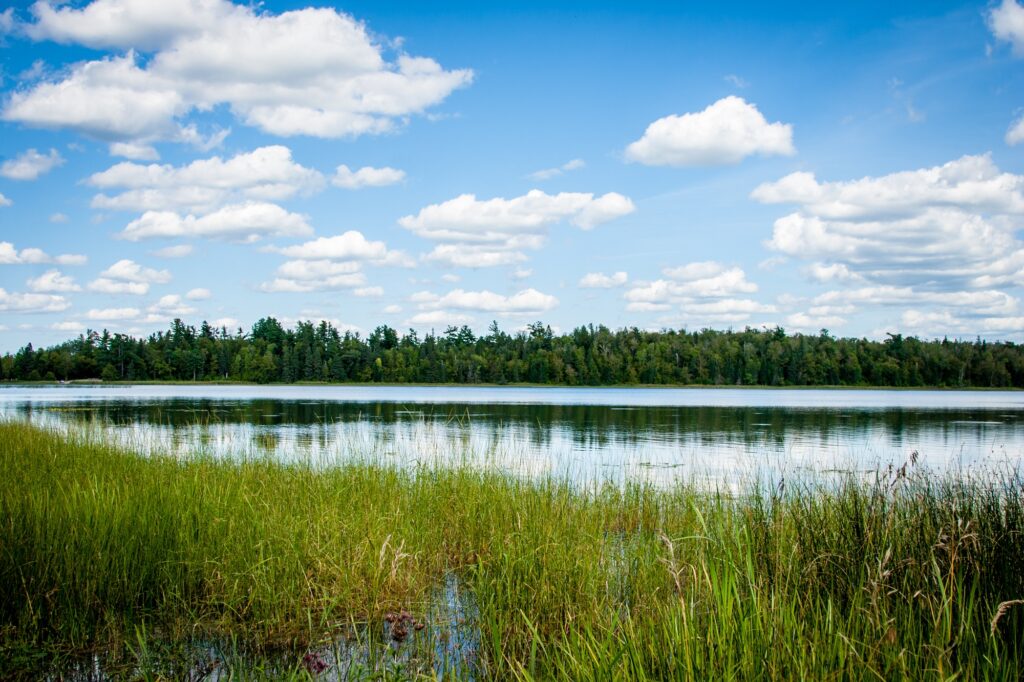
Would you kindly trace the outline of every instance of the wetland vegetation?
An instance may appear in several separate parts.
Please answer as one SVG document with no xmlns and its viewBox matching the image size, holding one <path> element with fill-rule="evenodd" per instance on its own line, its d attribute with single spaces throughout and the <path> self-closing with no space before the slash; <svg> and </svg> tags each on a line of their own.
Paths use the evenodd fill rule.
<svg viewBox="0 0 1024 682">
<path fill-rule="evenodd" d="M 305 678 L 693 679 L 1019 679 L 1024 646 L 1024 491 L 1019 473 L 928 473 L 913 458 L 867 478 L 853 476 L 829 483 L 752 481 L 737 493 L 682 482 L 663 489 L 640 483 L 584 484 L 554 477 L 520 477 L 475 465 L 397 467 L 376 459 L 284 461 L 244 453 L 232 458 L 151 453 L 146 457 L 114 446 L 86 428 L 55 431 L 9 420 L 0 424 L 0 655 L 10 676 L 36 677 L 80 670 L 146 678 L 215 676 Z"/>
</svg>

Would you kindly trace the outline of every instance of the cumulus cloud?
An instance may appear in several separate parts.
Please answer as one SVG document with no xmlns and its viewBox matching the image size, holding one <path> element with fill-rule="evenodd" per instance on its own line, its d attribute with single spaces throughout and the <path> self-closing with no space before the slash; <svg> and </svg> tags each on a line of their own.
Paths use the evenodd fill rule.
<svg viewBox="0 0 1024 682">
<path fill-rule="evenodd" d="M 55 263 L 61 265 L 83 265 L 87 260 L 86 256 L 78 254 L 64 254 L 52 257 L 38 248 L 26 248 L 19 251 L 11 242 L 0 242 L 0 265 L 25 264 L 38 264 Z"/>
<path fill-rule="evenodd" d="M 95 321 L 117 321 L 134 319 L 138 317 L 141 313 L 140 309 L 131 307 L 123 307 L 120 308 L 91 309 L 87 311 L 86 318 Z"/>
<path fill-rule="evenodd" d="M 125 52 L 78 64 L 68 73 L 12 95 L 2 111 L 3 119 L 39 126 L 71 128 L 100 139 L 144 144 L 154 140 L 188 138 L 181 120 L 194 111 L 225 105 L 239 121 L 272 134 L 338 137 L 385 132 L 446 99 L 455 90 L 472 82 L 471 70 L 446 70 L 432 59 L 401 54 L 389 61 L 382 46 L 362 22 L 329 8 L 310 8 L 274 14 L 251 5 L 237 5 L 227 0 L 167 0 L 157 3 L 134 0 L 96 0 L 81 8 L 38 2 L 31 8 L 36 20 L 24 28 L 30 37 Z"/>
<path fill-rule="evenodd" d="M 260 289 L 265 292 L 280 292 L 303 293 L 317 291 L 331 291 L 352 289 L 366 284 L 365 274 L 361 271 L 362 265 L 356 261 L 346 261 L 338 262 L 326 259 L 308 260 L 299 259 L 284 262 L 277 270 L 278 277 L 261 285 Z"/>
<path fill-rule="evenodd" d="M 34 149 L 29 149 L 14 158 L 3 162 L 0 166 L 0 176 L 14 180 L 34 180 L 58 166 L 64 164 L 64 159 L 56 149 L 51 149 L 48 154 L 43 154 Z"/>
<path fill-rule="evenodd" d="M 128 162 L 119 163 L 104 171 L 93 174 L 87 183 L 101 189 L 124 189 L 115 195 L 100 193 L 92 198 L 92 208 L 108 210 L 150 211 L 172 211 L 190 213 L 209 213 L 228 204 L 249 201 L 279 201 L 301 194 L 310 194 L 322 188 L 324 181 L 323 174 L 294 162 L 289 147 L 277 145 L 262 147 L 225 160 L 217 156 L 196 161 L 181 167 L 154 164 L 144 165 Z"/>
<path fill-rule="evenodd" d="M 86 330 L 86 326 L 82 322 L 71 320 L 64 320 L 66 321 L 57 322 L 50 325 L 50 329 L 58 331 L 71 332 L 83 332 Z"/>
<path fill-rule="evenodd" d="M 625 159 L 647 165 L 665 166 L 710 166 L 735 164 L 752 155 L 793 155 L 795 151 L 792 140 L 792 126 L 781 122 L 769 123 L 755 106 L 736 96 L 730 96 L 719 100 L 700 112 L 666 116 L 651 123 L 641 138 L 627 146 L 625 153 Z"/>
<path fill-rule="evenodd" d="M 824 329 L 833 329 L 841 327 L 847 323 L 846 318 L 838 315 L 817 315 L 807 312 L 797 312 L 787 316 L 784 323 L 786 327 L 799 331 L 806 332 L 814 332 Z"/>
<path fill-rule="evenodd" d="M 241 204 L 229 205 L 208 214 L 197 217 L 191 214 L 183 216 L 173 211 L 147 211 L 138 218 L 130 222 L 119 235 L 123 239 L 134 241 L 151 238 L 197 237 L 226 239 L 235 241 L 250 242 L 269 235 L 282 236 L 307 236 L 313 231 L 304 216 L 290 212 L 275 204 L 262 202 L 248 202 Z"/>
<path fill-rule="evenodd" d="M 435 325 L 453 325 L 471 323 L 473 320 L 472 316 L 461 313 L 456 313 L 444 310 L 435 310 L 416 313 L 406 321 L 406 324 L 412 326 Z"/>
<path fill-rule="evenodd" d="M 65 275 L 56 269 L 52 269 L 45 272 L 38 277 L 29 279 L 27 282 L 29 289 L 35 292 L 48 293 L 57 293 L 76 292 L 81 291 L 81 287 L 75 283 L 73 277 Z"/>
<path fill-rule="evenodd" d="M 60 312 L 70 307 L 70 303 L 63 296 L 41 293 L 26 293 L 8 292 L 0 287 L 0 311 L 5 312 L 28 313 L 37 313 Z"/>
<path fill-rule="evenodd" d="M 160 297 L 158 301 L 147 308 L 148 315 L 143 321 L 149 323 L 163 322 L 172 318 L 192 315 L 198 312 L 196 308 L 186 303 L 180 295 L 176 294 L 170 294 Z"/>
<path fill-rule="evenodd" d="M 118 156 L 139 161 L 154 161 L 160 158 L 159 152 L 151 145 L 138 143 L 126 142 L 116 142 L 109 145 L 109 153 L 113 156 Z"/>
<path fill-rule="evenodd" d="M 534 289 L 529 288 L 507 296 L 487 290 L 469 291 L 462 289 L 455 289 L 443 295 L 438 295 L 428 291 L 418 292 L 409 297 L 410 301 L 416 303 L 420 311 L 409 319 L 406 324 L 417 325 L 446 323 L 451 324 L 470 322 L 474 318 L 466 313 L 481 312 L 509 316 L 535 315 L 554 309 L 559 303 L 557 298 Z"/>
<path fill-rule="evenodd" d="M 453 266 L 482 267 L 515 264 L 526 259 L 525 250 L 537 250 L 545 243 L 548 226 L 564 221 L 585 230 L 633 212 L 636 208 L 629 198 L 613 192 L 598 196 L 591 193 L 561 193 L 552 195 L 533 189 L 525 195 L 510 199 L 500 198 L 480 200 L 471 194 L 465 194 L 444 202 L 427 206 L 414 215 L 407 215 L 399 220 L 400 225 L 422 237 L 440 243 L 425 257 L 429 260 Z"/>
<path fill-rule="evenodd" d="M 701 261 L 663 269 L 663 274 L 668 278 L 635 283 L 623 296 L 627 301 L 627 311 L 636 312 L 676 311 L 673 315 L 663 317 L 663 321 L 712 322 L 736 322 L 746 320 L 751 314 L 775 312 L 775 307 L 740 296 L 757 292 L 757 285 L 747 280 L 745 272 L 741 268 L 728 266 L 714 261 Z"/>
<path fill-rule="evenodd" d="M 8 198 L 1 193 L 0 194 L 0 207 L 10 206 L 13 202 Z"/>
<path fill-rule="evenodd" d="M 391 252 L 387 248 L 385 243 L 381 241 L 370 241 L 359 231 L 351 230 L 338 235 L 323 237 L 297 245 L 276 249 L 281 254 L 292 258 L 305 259 L 360 260 L 380 261 L 386 259 Z"/>
<path fill-rule="evenodd" d="M 611 288 L 623 286 L 628 280 L 628 273 L 621 271 L 608 275 L 600 272 L 588 273 L 580 279 L 578 286 L 581 288 Z"/>
<path fill-rule="evenodd" d="M 190 290 L 186 293 L 185 298 L 192 301 L 208 300 L 211 296 L 210 290 L 205 288 L 195 288 Z"/>
<path fill-rule="evenodd" d="M 848 181 L 820 182 L 811 173 L 795 173 L 756 188 L 751 196 L 760 202 L 798 204 L 798 210 L 776 220 L 767 247 L 790 256 L 816 261 L 811 273 L 819 280 L 858 280 L 871 283 L 932 289 L 983 288 L 1024 282 L 1024 246 L 1015 234 L 1024 224 L 1024 176 L 999 171 L 988 155 L 964 157 L 940 166 Z"/>
<path fill-rule="evenodd" d="M 1019 56 L 1024 56 L 1024 7 L 1014 0 L 1004 0 L 1000 5 L 991 9 L 988 16 L 990 29 L 997 39 L 1011 43 L 1015 54 Z"/>
<path fill-rule="evenodd" d="M 348 231 L 339 235 L 318 238 L 304 243 L 281 248 L 271 247 L 266 250 L 279 253 L 291 259 L 279 266 L 274 280 L 261 284 L 260 289 L 266 292 L 293 292 L 297 293 L 365 288 L 366 279 L 361 267 L 366 263 L 381 266 L 406 266 L 411 264 L 411 259 L 402 252 L 388 249 L 384 242 L 369 240 L 359 231 Z"/>
<path fill-rule="evenodd" d="M 530 173 L 527 177 L 535 181 L 543 181 L 560 176 L 568 172 L 586 167 L 586 164 L 582 159 L 573 159 L 559 166 L 541 170 Z"/>
<path fill-rule="evenodd" d="M 131 282 L 119 281 L 103 277 L 99 277 L 88 284 L 88 290 L 98 293 L 117 295 L 144 295 L 148 293 L 150 288 L 150 284 L 146 283 Z"/>
<path fill-rule="evenodd" d="M 166 247 L 152 251 L 152 255 L 162 258 L 180 258 L 190 255 L 193 251 L 193 246 L 190 244 L 179 244 Z"/>
<path fill-rule="evenodd" d="M 99 274 L 98 278 L 89 283 L 88 289 L 98 293 L 136 295 L 143 295 L 148 294 L 151 284 L 163 284 L 171 281 L 171 275 L 169 271 L 143 267 L 139 264 L 129 259 L 121 259 Z"/>
<path fill-rule="evenodd" d="M 1014 146 L 1024 141 L 1024 116 L 1022 116 L 1014 123 L 1010 127 L 1005 136 L 1005 140 L 1008 145 Z"/>
<path fill-rule="evenodd" d="M 102 272 L 100 276 L 124 281 L 163 284 L 168 282 L 172 279 L 170 272 L 166 270 L 158 270 L 151 268 L 147 268 L 129 259 L 121 259 Z"/>
<path fill-rule="evenodd" d="M 432 307 L 486 312 L 528 314 L 545 312 L 558 306 L 558 298 L 530 288 L 507 297 L 490 291 L 467 291 L 460 289 L 451 291 L 428 304 Z"/>
<path fill-rule="evenodd" d="M 346 189 L 360 189 L 366 187 L 377 187 L 391 185 L 401 182 L 406 176 L 404 171 L 389 167 L 377 168 L 366 166 L 353 171 L 346 165 L 339 165 L 331 181 L 333 185 Z"/>
</svg>

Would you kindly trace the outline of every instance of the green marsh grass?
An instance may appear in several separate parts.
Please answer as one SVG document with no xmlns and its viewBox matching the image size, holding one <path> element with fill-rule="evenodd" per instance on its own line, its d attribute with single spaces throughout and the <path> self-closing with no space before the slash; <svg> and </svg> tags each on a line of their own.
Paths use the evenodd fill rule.
<svg viewBox="0 0 1024 682">
<path fill-rule="evenodd" d="M 183 642 L 219 642 L 204 653 L 237 678 L 313 678 L 308 652 L 327 660 L 326 676 L 397 678 L 440 676 L 486 679 L 1019 679 L 1024 661 L 1024 562 L 1024 489 L 1017 473 L 931 476 L 910 467 L 880 472 L 873 481 L 790 484 L 784 489 L 752 485 L 740 495 L 684 484 L 665 489 L 641 484 L 586 486 L 554 478 L 524 478 L 463 466 L 403 468 L 372 460 L 337 463 L 278 462 L 265 457 L 142 456 L 109 444 L 96 432 L 63 433 L 9 421 L 0 427 L 0 677 L 58 674 L 77 656 L 102 653 L 127 676 L 186 676 L 177 665 Z M 406 609 L 432 633 L 444 632 L 453 609 L 473 632 L 462 666 L 443 667 L 448 650 L 414 631 L 402 647 L 387 643 L 386 616 Z M 378 651 L 381 659 L 352 651 Z"/>
</svg>

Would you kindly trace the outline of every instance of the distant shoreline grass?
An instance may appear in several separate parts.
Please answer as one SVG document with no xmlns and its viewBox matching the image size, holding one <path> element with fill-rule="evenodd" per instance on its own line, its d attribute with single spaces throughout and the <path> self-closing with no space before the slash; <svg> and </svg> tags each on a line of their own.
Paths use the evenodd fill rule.
<svg viewBox="0 0 1024 682">
<path fill-rule="evenodd" d="M 477 679 L 1020 679 L 1024 659 L 1024 587 L 1024 489 L 1018 474 L 972 479 L 932 477 L 908 467 L 881 472 L 873 484 L 852 482 L 835 487 L 750 488 L 737 497 L 683 484 L 665 491 L 642 485 L 579 487 L 558 479 L 527 480 L 466 467 L 402 470 L 381 462 L 355 460 L 325 468 L 308 461 L 285 465 L 259 456 L 227 461 L 200 456 L 139 456 L 104 443 L 94 432 L 65 435 L 20 423 L 0 422 L 0 641 L 1 677 L 56 673 L 80 652 L 118 652 L 133 677 L 166 675 L 151 654 L 165 644 L 190 638 L 229 639 L 250 652 L 283 651 L 293 665 L 277 672 L 283 677 L 310 677 L 324 664 L 310 652 L 354 623 L 371 636 L 385 638 L 404 609 L 411 623 L 428 620 L 440 586 L 455 578 L 470 595 L 476 634 L 471 659 Z M 419 645 L 390 678 L 437 672 L 436 649 Z M 256 677 L 253 660 L 233 659 L 232 674 Z"/>
</svg>

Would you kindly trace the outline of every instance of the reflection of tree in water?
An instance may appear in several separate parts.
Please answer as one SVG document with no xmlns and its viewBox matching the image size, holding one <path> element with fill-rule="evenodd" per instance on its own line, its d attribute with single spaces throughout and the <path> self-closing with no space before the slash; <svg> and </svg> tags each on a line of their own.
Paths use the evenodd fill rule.
<svg viewBox="0 0 1024 682">
<path fill-rule="evenodd" d="M 871 436 L 887 436 L 896 447 L 919 439 L 921 433 L 946 436 L 976 434 L 990 426 L 976 422 L 1003 421 L 995 428 L 1016 429 L 1017 415 L 981 410 L 833 409 L 742 407 L 624 407 L 580 405 L 498 404 L 405 404 L 390 402 L 326 402 L 259 400 L 242 401 L 171 399 L 145 402 L 115 400 L 38 405 L 22 404 L 16 410 L 29 417 L 37 410 L 70 421 L 119 425 L 160 425 L 175 430 L 207 425 L 250 425 L 258 427 L 299 426 L 324 426 L 304 430 L 304 435 L 325 448 L 337 434 L 331 425 L 363 423 L 388 427 L 427 424 L 467 439 L 472 432 L 496 439 L 512 434 L 523 436 L 535 447 L 544 448 L 556 436 L 570 439 L 576 447 L 588 449 L 617 445 L 635 446 L 654 441 L 663 444 L 715 443 L 725 441 L 781 447 L 795 435 L 817 438 L 822 442 Z M 378 435 L 386 438 L 393 428 L 375 429 Z"/>
</svg>

